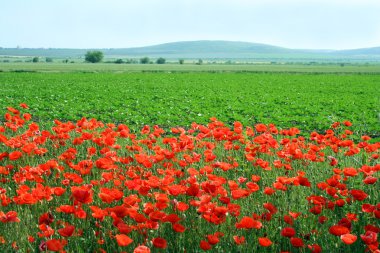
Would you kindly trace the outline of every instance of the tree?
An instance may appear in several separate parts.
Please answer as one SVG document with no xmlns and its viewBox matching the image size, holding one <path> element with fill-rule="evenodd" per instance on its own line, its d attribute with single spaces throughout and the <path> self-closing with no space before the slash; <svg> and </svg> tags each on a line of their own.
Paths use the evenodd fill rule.
<svg viewBox="0 0 380 253">
<path fill-rule="evenodd" d="M 32 60 L 33 63 L 35 63 L 39 62 L 39 57 L 34 57 Z"/>
<path fill-rule="evenodd" d="M 103 56 L 103 52 L 99 51 L 87 51 L 87 53 L 85 55 L 85 60 L 86 62 L 97 63 L 103 60 L 104 54 Z"/>
<path fill-rule="evenodd" d="M 121 59 L 119 59 L 115 60 L 116 65 L 117 64 L 121 64 L 125 62 Z"/>
<path fill-rule="evenodd" d="M 138 62 L 138 60 L 137 59 L 129 58 L 131 59 L 127 59 L 126 63 L 129 64 L 137 64 Z"/>
<path fill-rule="evenodd" d="M 196 64 L 198 65 L 202 65 L 203 64 L 203 60 L 201 59 L 200 58 Z"/>
<path fill-rule="evenodd" d="M 53 58 L 50 57 L 46 57 L 45 61 L 48 63 L 49 63 L 53 62 Z"/>
<path fill-rule="evenodd" d="M 179 59 L 179 64 L 182 64 L 180 65 L 184 64 L 184 59 Z"/>
<path fill-rule="evenodd" d="M 167 59 L 161 57 L 157 59 L 156 62 L 158 64 L 165 64 L 166 60 Z"/>
<path fill-rule="evenodd" d="M 140 63 L 143 64 L 148 64 L 150 61 L 149 57 L 144 57 L 140 59 Z"/>
</svg>

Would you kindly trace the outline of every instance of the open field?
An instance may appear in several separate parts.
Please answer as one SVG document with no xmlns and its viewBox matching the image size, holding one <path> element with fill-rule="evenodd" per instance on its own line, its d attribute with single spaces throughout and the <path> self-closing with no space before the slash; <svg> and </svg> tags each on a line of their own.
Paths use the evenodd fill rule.
<svg viewBox="0 0 380 253">
<path fill-rule="evenodd" d="M 57 63 L 19 63 L 15 62 L 5 63 L 0 63 L 0 71 L 7 72 L 20 72 L 24 71 L 41 72 L 139 72 L 143 71 L 152 72 L 156 72 L 160 71 L 165 72 L 278 72 L 301 73 L 345 73 L 380 74 L 380 64 L 345 64 L 344 66 L 331 64 L 271 64 L 267 63 L 247 64 L 207 64 L 199 65 L 187 63 L 183 65 L 171 63 L 159 65 L 157 64 L 123 64 L 101 63 L 94 64 L 88 63 Z"/>
<path fill-rule="evenodd" d="M 0 252 L 148 252 L 296 252 L 377 252 L 380 228 L 379 161 L 380 137 L 380 75 L 369 71 L 337 72 L 338 66 L 318 70 L 299 65 L 300 71 L 288 66 L 256 70 L 224 65 L 183 65 L 49 64 L 16 64 L 20 71 L 37 71 L 16 74 L 15 69 L 2 69 L 5 63 L 0 65 L 0 114 L 4 114 L 0 121 Z M 228 70 L 216 67 L 237 68 Z"/>
</svg>

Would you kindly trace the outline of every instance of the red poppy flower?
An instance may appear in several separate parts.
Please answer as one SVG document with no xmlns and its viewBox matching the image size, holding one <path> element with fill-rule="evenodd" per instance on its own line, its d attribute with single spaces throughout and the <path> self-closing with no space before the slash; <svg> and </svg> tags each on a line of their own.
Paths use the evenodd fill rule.
<svg viewBox="0 0 380 253">
<path fill-rule="evenodd" d="M 35 238 L 34 237 L 29 235 L 28 238 L 28 242 L 33 243 L 35 242 Z"/>
<path fill-rule="evenodd" d="M 43 213 L 39 218 L 39 223 L 37 224 L 43 224 L 50 225 L 54 220 L 54 218 L 51 213 Z"/>
<path fill-rule="evenodd" d="M 344 168 L 343 171 L 344 175 L 348 177 L 353 177 L 357 175 L 358 175 L 358 171 L 354 168 L 348 167 L 349 168 Z"/>
<path fill-rule="evenodd" d="M 236 200 L 242 198 L 246 197 L 250 195 L 250 192 L 248 190 L 242 189 L 238 189 L 231 191 L 232 198 Z"/>
<path fill-rule="evenodd" d="M 73 196 L 76 201 L 87 204 L 92 202 L 92 191 L 86 187 L 84 186 L 79 187 L 75 186 L 74 185 L 71 189 L 72 193 Z"/>
<path fill-rule="evenodd" d="M 7 110 L 14 114 L 18 115 L 20 112 L 20 111 L 12 107 L 7 107 Z"/>
<path fill-rule="evenodd" d="M 190 196 L 197 196 L 199 192 L 199 186 L 195 185 L 192 185 L 186 190 L 186 194 Z"/>
<path fill-rule="evenodd" d="M 331 226 L 329 230 L 330 234 L 337 236 L 339 236 L 350 233 L 350 231 L 347 227 L 339 225 L 335 225 Z"/>
<path fill-rule="evenodd" d="M 363 181 L 366 185 L 367 184 L 371 185 L 376 183 L 378 179 L 375 177 L 371 176 L 367 176 Z"/>
<path fill-rule="evenodd" d="M 318 216 L 318 222 L 321 224 L 323 224 L 329 219 L 325 216 L 320 216 L 319 218 Z"/>
<path fill-rule="evenodd" d="M 360 190 L 354 190 L 356 189 L 352 190 L 351 189 L 350 193 L 353 197 L 356 200 L 361 201 L 367 198 L 368 196 L 364 191 Z"/>
<path fill-rule="evenodd" d="M 311 251 L 311 253 L 320 253 L 322 252 L 322 248 L 318 245 L 316 244 L 312 244 L 314 245 L 308 245 L 308 247 Z"/>
<path fill-rule="evenodd" d="M 369 224 L 364 227 L 364 228 L 366 232 L 369 231 L 371 231 L 377 234 L 378 233 L 380 233 L 380 227 L 378 227 L 374 225 Z"/>
<path fill-rule="evenodd" d="M 65 193 L 66 189 L 61 187 L 54 187 L 53 190 L 54 195 L 59 196 L 63 195 Z"/>
<path fill-rule="evenodd" d="M 322 206 L 320 205 L 316 205 L 309 209 L 309 210 L 312 214 L 317 215 L 321 213 L 322 211 Z"/>
<path fill-rule="evenodd" d="M 205 251 L 207 251 L 211 249 L 212 247 L 207 241 L 203 240 L 200 242 L 200 248 Z"/>
<path fill-rule="evenodd" d="M 18 151 L 14 151 L 14 152 L 9 153 L 9 156 L 8 154 L 9 159 L 13 161 L 14 160 L 18 160 L 21 156 L 22 158 L 22 152 Z"/>
<path fill-rule="evenodd" d="M 188 210 L 189 207 L 190 206 L 183 202 L 178 202 L 176 205 L 176 209 L 181 212 L 183 212 L 187 210 Z"/>
<path fill-rule="evenodd" d="M 21 103 L 20 106 L 21 107 L 25 109 L 28 109 L 29 108 L 27 104 L 25 103 Z"/>
<path fill-rule="evenodd" d="M 154 247 L 163 249 L 167 248 L 167 241 L 165 239 L 158 237 L 156 239 L 155 237 L 152 241 L 152 242 L 154 246 Z"/>
<path fill-rule="evenodd" d="M 69 225 L 65 226 L 65 227 L 58 230 L 58 232 L 61 236 L 65 237 L 69 237 L 72 236 L 75 230 L 75 227 L 71 225 Z"/>
<path fill-rule="evenodd" d="M 112 159 L 107 157 L 102 157 L 104 158 L 99 158 L 95 163 L 98 168 L 100 169 L 109 170 L 116 169 L 117 167 L 117 166 Z"/>
<path fill-rule="evenodd" d="M 130 231 L 131 233 L 133 229 L 129 226 L 126 224 L 122 222 L 119 222 L 117 225 L 117 226 L 119 233 L 126 234 L 130 233 Z"/>
<path fill-rule="evenodd" d="M 283 217 L 285 223 L 286 223 L 292 226 L 294 222 L 294 221 L 291 216 L 287 215 L 284 215 L 284 219 Z"/>
<path fill-rule="evenodd" d="M 74 213 L 75 211 L 75 210 L 74 206 L 68 205 L 63 205 L 59 206 L 57 209 L 56 207 L 57 212 L 62 212 L 68 214 Z"/>
<path fill-rule="evenodd" d="M 378 219 L 380 219 L 380 209 L 379 208 L 375 210 L 374 209 L 374 213 L 373 211 L 375 217 Z"/>
<path fill-rule="evenodd" d="M 74 213 L 75 217 L 79 218 L 80 219 L 85 219 L 87 217 L 87 213 L 80 207 L 76 209 Z"/>
<path fill-rule="evenodd" d="M 133 242 L 133 240 L 128 236 L 124 234 L 119 234 L 115 236 L 117 242 L 119 246 L 123 246 L 121 247 L 127 246 Z"/>
<path fill-rule="evenodd" d="M 341 239 L 344 243 L 349 245 L 352 244 L 357 240 L 357 236 L 352 234 L 343 234 L 345 235 L 341 235 L 340 239 L 341 237 Z"/>
<path fill-rule="evenodd" d="M 291 238 L 292 237 L 296 234 L 296 232 L 294 228 L 290 227 L 286 227 L 282 229 L 281 234 L 282 236 Z"/>
<path fill-rule="evenodd" d="M 106 203 L 111 203 L 111 202 L 120 200 L 123 196 L 123 192 L 120 191 L 116 189 L 100 188 L 100 192 L 98 195 L 101 200 Z"/>
<path fill-rule="evenodd" d="M 273 214 L 277 213 L 278 209 L 272 204 L 270 203 L 265 203 L 264 202 L 263 207 L 268 210 L 271 214 Z"/>
<path fill-rule="evenodd" d="M 267 130 L 267 126 L 263 124 L 256 124 L 255 127 L 256 131 L 259 132 L 266 132 Z"/>
<path fill-rule="evenodd" d="M 265 187 L 264 192 L 264 194 L 269 195 L 271 195 L 275 193 L 275 190 L 274 189 L 269 187 Z"/>
<path fill-rule="evenodd" d="M 152 252 L 150 250 L 147 246 L 143 245 L 140 245 L 134 249 L 133 253 L 148 253 Z"/>
<path fill-rule="evenodd" d="M 182 233 L 187 229 L 182 225 L 178 223 L 176 223 L 172 225 L 172 227 L 175 232 Z"/>
<path fill-rule="evenodd" d="M 251 229 L 255 228 L 256 229 L 260 229 L 262 227 L 262 223 L 259 221 L 253 219 L 253 218 L 245 216 L 246 217 L 243 217 L 241 221 L 235 224 L 235 227 L 239 229 L 243 228 L 246 229 Z"/>
<path fill-rule="evenodd" d="M 293 237 L 290 239 L 290 241 L 293 246 L 298 248 L 299 247 L 303 247 L 304 245 L 303 240 L 301 238 Z"/>
<path fill-rule="evenodd" d="M 264 247 L 268 247 L 272 245 L 272 244 L 271 240 L 265 237 L 260 237 L 259 240 L 259 244 Z"/>
<path fill-rule="evenodd" d="M 360 235 L 361 238 L 365 244 L 369 245 L 377 242 L 377 233 L 376 233 L 372 231 L 365 231 L 367 232 L 363 235 Z"/>
<path fill-rule="evenodd" d="M 244 244 L 245 242 L 245 237 L 243 236 L 235 236 L 237 235 L 233 236 L 233 238 L 236 244 L 239 245 Z"/>
<path fill-rule="evenodd" d="M 46 242 L 47 249 L 51 251 L 57 252 L 63 250 L 64 246 L 67 244 L 67 240 L 61 239 L 51 239 Z"/>
<path fill-rule="evenodd" d="M 219 240 L 218 236 L 217 236 L 213 234 L 209 234 L 211 235 L 207 235 L 207 242 L 208 240 L 209 244 L 214 245 L 218 243 L 219 241 Z"/>
<path fill-rule="evenodd" d="M 170 215 L 166 215 L 163 219 L 162 221 L 165 222 L 169 222 L 173 224 L 174 224 L 180 221 L 181 220 L 178 216 L 177 214 L 168 214 Z"/>
<path fill-rule="evenodd" d="M 343 122 L 344 125 L 348 127 L 353 125 L 352 124 L 350 121 L 347 120 Z"/>
<path fill-rule="evenodd" d="M 10 211 L 6 213 L 0 211 L 0 222 L 6 223 L 11 222 L 20 222 L 20 219 L 18 217 L 18 213 L 15 211 Z"/>
<path fill-rule="evenodd" d="M 351 221 L 347 218 L 342 218 L 338 223 L 338 225 L 343 226 L 349 229 L 350 231 L 351 229 L 352 225 Z"/>
</svg>

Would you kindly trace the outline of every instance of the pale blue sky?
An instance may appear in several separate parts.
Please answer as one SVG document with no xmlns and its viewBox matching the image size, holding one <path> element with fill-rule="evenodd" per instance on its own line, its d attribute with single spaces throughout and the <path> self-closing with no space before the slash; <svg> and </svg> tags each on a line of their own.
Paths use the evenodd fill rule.
<svg viewBox="0 0 380 253">
<path fill-rule="evenodd" d="M 330 49 L 343 49 L 380 46 L 380 0 L 187 0 L 28 0 L 0 0 L 0 47 L 52 47 L 75 48 L 119 48 L 143 46 L 176 41 L 203 40 L 226 40 L 264 43 L 291 48 Z"/>
</svg>

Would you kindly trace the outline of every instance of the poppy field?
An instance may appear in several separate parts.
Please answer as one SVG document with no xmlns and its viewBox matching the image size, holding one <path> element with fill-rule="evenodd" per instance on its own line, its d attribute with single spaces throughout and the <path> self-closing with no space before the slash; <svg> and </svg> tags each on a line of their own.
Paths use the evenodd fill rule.
<svg viewBox="0 0 380 253">
<path fill-rule="evenodd" d="M 380 214 L 379 159 L 380 153 L 377 86 L 380 76 L 351 74 L 337 76 L 328 74 L 205 73 L 0 73 L 1 96 L 0 145 L 0 252 L 260 252 L 379 252 Z"/>
<path fill-rule="evenodd" d="M 378 179 L 380 167 L 378 163 L 380 144 L 364 134 L 358 141 L 353 141 L 350 121 L 336 122 L 323 133 L 313 132 L 303 135 L 298 128 L 281 129 L 272 124 L 258 124 L 246 127 L 236 120 L 231 127 L 213 117 L 208 124 L 193 123 L 185 128 L 175 127 L 168 129 L 146 125 L 140 131 L 132 132 L 126 124 L 103 123 L 94 119 L 82 118 L 75 122 L 55 120 L 52 129 L 45 129 L 34 122 L 28 106 L 22 102 L 18 108 L 8 107 L 4 116 L 5 122 L 0 128 L 1 153 L 0 180 L 1 220 L 0 247 L 2 252 L 195 252 L 207 251 L 230 252 L 378 252 L 380 209 Z"/>
</svg>

